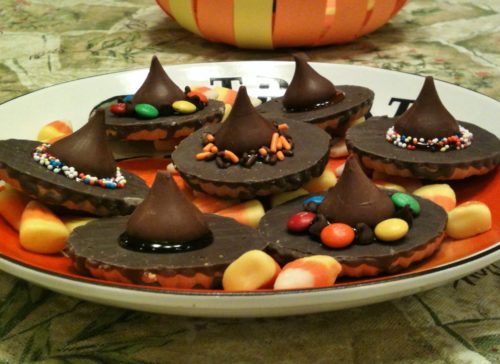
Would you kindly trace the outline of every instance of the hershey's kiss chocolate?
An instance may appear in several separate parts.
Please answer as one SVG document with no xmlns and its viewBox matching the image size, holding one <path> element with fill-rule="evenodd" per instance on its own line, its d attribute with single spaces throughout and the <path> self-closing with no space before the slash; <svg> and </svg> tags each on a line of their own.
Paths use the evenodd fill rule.
<svg viewBox="0 0 500 364">
<path fill-rule="evenodd" d="M 132 100 L 132 105 L 143 103 L 149 104 L 154 106 L 158 109 L 164 105 L 169 104 L 171 105 L 174 101 L 184 100 L 185 96 L 184 92 L 171 80 L 164 70 L 157 57 L 153 56 L 149 72 L 147 77 L 142 85 L 135 94 Z"/>
<path fill-rule="evenodd" d="M 324 200 L 317 211 L 326 216 L 330 222 L 338 222 L 345 223 L 353 227 L 358 223 L 364 223 L 373 228 L 379 222 L 393 216 L 395 209 L 394 205 L 388 195 L 376 187 L 376 185 L 367 177 L 362 169 L 356 156 L 352 155 L 347 159 L 343 173 L 338 183 L 329 190 Z"/>
<path fill-rule="evenodd" d="M 215 144 L 220 151 L 226 149 L 240 155 L 244 153 L 253 150 L 257 151 L 260 147 L 269 145 L 271 141 L 273 133 L 278 131 L 273 123 L 261 116 L 252 105 L 247 93 L 246 87 L 241 86 L 238 91 L 234 104 L 229 115 L 218 131 L 214 134 L 215 138 Z"/>
<path fill-rule="evenodd" d="M 127 223 L 126 232 L 131 237 L 145 241 L 149 241 L 166 242 L 176 244 L 180 244 L 194 241 L 210 235 L 210 231 L 202 212 L 185 197 L 171 177 L 169 173 L 165 171 L 159 171 L 156 176 L 154 183 L 144 201 L 134 210 Z"/>
<path fill-rule="evenodd" d="M 449 112 L 442 103 L 439 97 L 432 77 L 428 76 L 425 80 L 424 84 L 416 100 L 411 107 L 396 120 L 394 129 L 398 133 L 404 135 L 418 138 L 431 139 L 438 137 L 448 137 L 459 133 L 459 126 L 455 118 Z"/>
<path fill-rule="evenodd" d="M 115 176 L 117 166 L 113 154 L 106 141 L 105 130 L 105 114 L 103 109 L 97 109 L 90 117 L 89 121 L 77 131 L 64 138 L 59 140 L 50 146 L 49 153 L 60 160 L 65 164 L 76 169 L 79 172 L 102 178 Z"/>
<path fill-rule="evenodd" d="M 332 102 L 337 95 L 337 91 L 333 83 L 328 80 L 315 71 L 307 62 L 304 58 L 295 56 L 295 72 L 291 82 L 284 95 L 282 102 L 284 107 L 288 110 L 305 110 L 312 109 L 318 105 L 327 102 Z"/>
</svg>

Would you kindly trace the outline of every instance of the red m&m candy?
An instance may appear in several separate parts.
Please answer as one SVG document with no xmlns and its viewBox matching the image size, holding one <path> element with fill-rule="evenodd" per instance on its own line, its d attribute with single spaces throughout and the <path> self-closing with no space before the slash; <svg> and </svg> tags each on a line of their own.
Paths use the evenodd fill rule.
<svg viewBox="0 0 500 364">
<path fill-rule="evenodd" d="M 126 112 L 126 104 L 124 103 L 115 103 L 110 106 L 110 112 L 116 115 L 124 115 Z"/>
<path fill-rule="evenodd" d="M 307 211 L 301 211 L 291 216 L 288 220 L 287 226 L 289 231 L 296 232 L 302 232 L 307 230 L 311 225 L 313 221 L 317 214 Z"/>
</svg>

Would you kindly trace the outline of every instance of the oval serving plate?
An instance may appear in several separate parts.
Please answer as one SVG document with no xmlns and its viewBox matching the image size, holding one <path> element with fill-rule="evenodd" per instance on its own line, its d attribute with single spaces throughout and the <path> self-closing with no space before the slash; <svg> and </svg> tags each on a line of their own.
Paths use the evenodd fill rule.
<svg viewBox="0 0 500 364">
<path fill-rule="evenodd" d="M 192 290 L 179 290 L 114 283 L 81 276 L 73 272 L 69 260 L 61 256 L 44 256 L 27 252 L 19 246 L 17 235 L 6 223 L 0 220 L 0 270 L 58 292 L 94 302 L 126 308 L 158 313 L 213 317 L 250 317 L 279 316 L 320 312 L 370 304 L 420 292 L 460 278 L 500 259 L 500 207 L 494 201 L 498 199 L 496 193 L 500 187 L 500 176 L 498 172 L 453 183 L 459 199 L 490 201 L 495 226 L 491 231 L 470 239 L 445 242 L 438 253 L 423 263 L 400 274 L 359 280 L 342 281 L 330 288 L 284 291 L 233 292 Z M 97 76 L 56 85 L 14 99 L 0 105 L 0 118 L 7 127 L 0 129 L 0 139 L 15 138 L 35 139 L 39 129 L 49 121 L 60 119 L 70 120 L 76 130 L 86 121 L 90 110 L 102 101 L 114 96 L 133 93 L 141 84 L 148 71 L 144 69 Z M 293 74 L 294 64 L 290 62 L 226 62 L 171 66 L 165 68 L 177 85 L 218 85 L 235 88 L 242 84 L 246 85 L 250 94 L 263 99 L 282 95 Z M 418 93 L 423 81 L 422 77 L 410 74 L 358 66 L 312 63 L 313 67 L 336 84 L 353 84 L 371 88 L 376 94 L 372 115 L 395 115 L 402 100 L 413 100 Z M 435 82 L 445 105 L 456 118 L 475 123 L 500 136 L 500 124 L 494 122 L 500 113 L 500 103 L 481 94 L 444 82 Z"/>
</svg>

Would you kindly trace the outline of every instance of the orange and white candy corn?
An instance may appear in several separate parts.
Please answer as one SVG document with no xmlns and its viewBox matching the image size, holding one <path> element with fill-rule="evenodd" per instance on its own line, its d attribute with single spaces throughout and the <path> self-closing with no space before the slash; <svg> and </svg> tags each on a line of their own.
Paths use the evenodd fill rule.
<svg viewBox="0 0 500 364">
<path fill-rule="evenodd" d="M 234 291 L 249 290 L 254 290 L 268 288 L 272 288 L 274 282 L 280 271 L 280 267 L 274 259 L 263 251 L 257 250 L 251 250 L 243 254 L 229 265 L 223 274 L 222 283 L 224 290 Z"/>
<path fill-rule="evenodd" d="M 265 213 L 264 207 L 260 201 L 253 199 L 227 208 L 216 212 L 217 215 L 233 218 L 240 223 L 246 225 L 253 227 L 257 227 L 261 219 Z"/>
<path fill-rule="evenodd" d="M 46 207 L 37 201 L 30 201 L 27 205 L 22 215 L 19 233 L 19 239 L 21 246 L 27 250 L 38 253 L 47 254 L 51 254 L 56 253 L 62 250 L 69 235 L 69 232 L 64 223 Z"/>
<path fill-rule="evenodd" d="M 234 200 L 229 200 L 221 199 L 210 196 L 203 193 L 195 193 L 192 201 L 196 206 L 199 210 L 205 213 L 215 213 L 224 209 L 226 209 L 238 203 L 238 201 Z"/>
<path fill-rule="evenodd" d="M 320 176 L 312 179 L 301 187 L 311 193 L 313 193 L 327 190 L 332 187 L 337 183 L 337 178 L 334 173 L 331 169 L 327 168 L 323 172 Z"/>
<path fill-rule="evenodd" d="M 344 138 L 340 138 L 330 149 L 329 157 L 332 158 L 342 158 L 347 157 L 349 153 L 347 147 L 346 143 Z"/>
<path fill-rule="evenodd" d="M 340 263 L 333 257 L 322 255 L 316 255 L 297 259 L 285 265 L 275 281 L 274 285 L 274 289 L 296 289 L 311 288 L 328 287 L 333 285 L 342 269 Z"/>
<path fill-rule="evenodd" d="M 30 200 L 29 197 L 20 192 L 16 190 L 11 186 L 6 183 L 3 185 L 3 189 L 0 193 L 0 214 L 15 230 L 19 231 L 19 227 L 21 222 L 21 217 L 24 210 L 26 206 Z"/>
<path fill-rule="evenodd" d="M 479 201 L 469 201 L 460 205 L 448 212 L 448 220 L 446 228 L 446 232 L 449 237 L 456 239 L 465 239 L 485 232 L 491 229 L 492 225 L 492 216 L 489 207 L 485 204 Z"/>
<path fill-rule="evenodd" d="M 420 197 L 428 199 L 435 203 L 439 205 L 448 212 L 456 207 L 456 195 L 453 189 L 447 184 L 431 184 L 420 187 L 414 191 L 413 190 L 413 194 Z"/>
<path fill-rule="evenodd" d="M 73 133 L 73 129 L 71 123 L 68 121 L 60 120 L 56 120 L 47 124 L 41 128 L 38 134 L 37 139 L 38 141 L 46 143 L 53 143 L 58 140 Z"/>
</svg>

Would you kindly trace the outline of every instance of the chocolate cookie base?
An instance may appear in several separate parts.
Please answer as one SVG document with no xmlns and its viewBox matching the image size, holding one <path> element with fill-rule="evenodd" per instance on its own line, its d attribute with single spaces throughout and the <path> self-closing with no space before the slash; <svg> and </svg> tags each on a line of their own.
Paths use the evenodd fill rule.
<svg viewBox="0 0 500 364">
<path fill-rule="evenodd" d="M 286 111 L 282 103 L 283 97 L 273 99 L 257 107 L 257 110 L 266 118 L 273 121 L 282 122 L 286 122 L 292 120 L 313 124 L 323 129 L 333 136 L 343 137 L 349 122 L 353 121 L 367 114 L 371 108 L 374 98 L 374 94 L 372 90 L 364 87 L 346 85 L 348 86 L 336 86 L 337 89 L 345 93 L 345 98 L 341 101 L 335 104 L 317 108 L 312 110 L 291 112 Z"/>
<path fill-rule="evenodd" d="M 395 242 L 385 242 L 377 241 L 368 245 L 362 245 L 352 244 L 342 249 L 332 249 L 325 246 L 308 233 L 297 234 L 291 233 L 287 230 L 287 222 L 289 217 L 298 212 L 303 210 L 303 201 L 317 193 L 312 195 L 304 196 L 269 210 L 262 219 L 258 228 L 262 235 L 269 245 L 266 250 L 281 265 L 302 257 L 314 255 L 326 255 L 334 257 L 343 266 L 342 275 L 358 277 L 366 275 L 374 275 L 382 273 L 394 273 L 405 268 L 411 263 L 424 258 L 435 252 L 442 240 L 447 220 L 447 213 L 439 206 L 427 200 L 416 197 L 421 207 L 421 214 L 413 220 L 412 226 L 407 235 L 403 238 Z"/>
<path fill-rule="evenodd" d="M 215 100 L 209 100 L 207 106 L 201 110 L 191 114 L 166 116 L 153 119 L 141 119 L 133 117 L 121 116 L 117 116 L 113 114 L 106 107 L 105 117 L 106 133 L 109 140 L 152 140 L 176 138 L 186 136 L 205 125 L 221 121 L 224 114 L 225 106 L 223 102 Z"/>
<path fill-rule="evenodd" d="M 130 214 L 143 199 L 147 193 L 148 187 L 142 179 L 124 170 L 121 171 L 127 180 L 126 187 L 119 189 L 107 189 L 97 186 L 92 186 L 77 182 L 59 174 L 54 173 L 32 159 L 32 151 L 41 143 L 36 141 L 10 139 L 0 141 L 0 178 L 26 194 L 49 205 L 62 206 L 68 209 L 82 211 L 101 216 L 109 216 Z"/>
<path fill-rule="evenodd" d="M 445 152 L 434 152 L 423 150 L 409 150 L 398 147 L 388 142 L 385 137 L 388 128 L 394 125 L 396 119 L 384 117 L 376 117 L 369 119 L 364 123 L 355 126 L 349 129 L 346 136 L 346 141 L 348 149 L 359 156 L 362 163 L 365 167 L 393 175 L 433 180 L 445 180 L 462 179 L 472 175 L 484 174 L 494 169 L 500 162 L 500 140 L 493 134 L 473 124 L 460 121 L 461 125 L 473 133 L 472 143 L 468 148 L 461 150 L 453 150 Z"/>
<path fill-rule="evenodd" d="M 73 261 L 75 269 L 82 274 L 115 281 L 140 284 L 169 286 L 168 282 L 175 282 L 177 288 L 220 288 L 222 274 L 227 266 L 245 252 L 254 249 L 263 250 L 266 244 L 257 231 L 230 218 L 207 214 L 206 219 L 213 236 L 213 242 L 206 247 L 196 250 L 166 254 L 137 252 L 123 248 L 119 243 L 119 237 L 125 230 L 128 216 L 95 220 L 74 230 L 67 242 L 66 253 Z M 195 286 L 186 286 L 186 282 L 192 282 Z"/>
<path fill-rule="evenodd" d="M 297 189 L 314 177 L 321 175 L 328 161 L 330 138 L 324 131 L 307 124 L 293 121 L 288 123 L 289 128 L 286 132 L 294 141 L 294 155 L 278 162 L 274 165 L 258 162 L 249 168 L 238 165 L 231 166 L 226 169 L 219 168 L 215 161 L 198 161 L 195 157 L 202 149 L 202 132 L 215 133 L 221 125 L 213 125 L 198 131 L 181 142 L 179 146 L 172 154 L 172 161 L 182 176 L 191 187 L 199 191 L 222 198 L 251 199 L 257 196 L 265 196 L 275 193 Z"/>
</svg>

